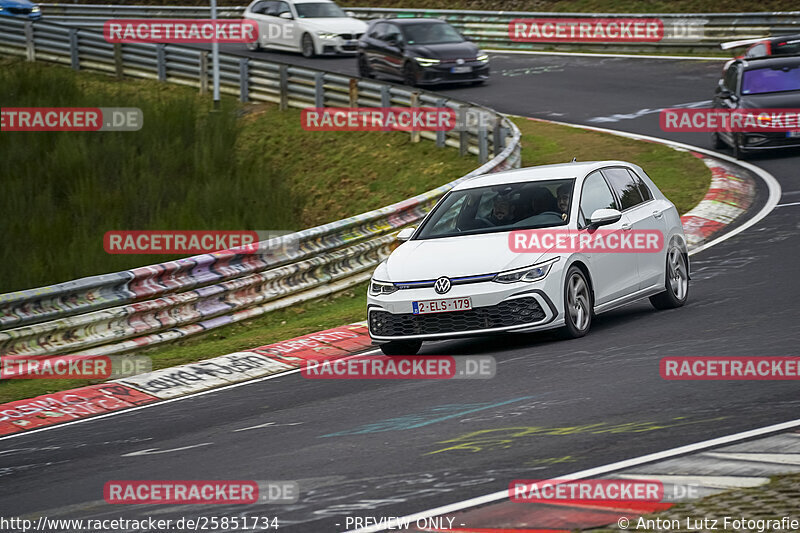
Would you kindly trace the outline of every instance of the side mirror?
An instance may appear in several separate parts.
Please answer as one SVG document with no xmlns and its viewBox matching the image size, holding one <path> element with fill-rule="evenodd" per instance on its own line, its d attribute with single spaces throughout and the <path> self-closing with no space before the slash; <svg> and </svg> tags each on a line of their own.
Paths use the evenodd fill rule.
<svg viewBox="0 0 800 533">
<path fill-rule="evenodd" d="M 410 227 L 402 229 L 397 235 L 396 239 L 401 242 L 408 241 L 414 233 L 416 229 L 415 227 Z"/>
<path fill-rule="evenodd" d="M 345 13 L 348 17 L 355 18 L 356 15 L 355 12 L 351 11 L 346 11 Z"/>
<path fill-rule="evenodd" d="M 279 17 L 285 19 L 290 19 L 290 20 L 294 18 L 292 14 L 290 12 L 286 12 L 286 11 L 279 14 Z"/>
<path fill-rule="evenodd" d="M 592 213 L 589 222 L 591 227 L 595 228 L 606 225 L 612 224 L 620 220 L 622 216 L 621 212 L 615 209 L 598 209 Z"/>
</svg>

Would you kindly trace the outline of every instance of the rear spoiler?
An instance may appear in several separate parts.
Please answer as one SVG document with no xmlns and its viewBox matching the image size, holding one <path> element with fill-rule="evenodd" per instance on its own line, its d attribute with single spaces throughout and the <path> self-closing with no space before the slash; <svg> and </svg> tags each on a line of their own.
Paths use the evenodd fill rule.
<svg viewBox="0 0 800 533">
<path fill-rule="evenodd" d="M 734 41 L 725 42 L 720 44 L 720 48 L 723 50 L 727 50 L 733 48 L 745 46 L 758 43 L 769 39 L 769 37 L 762 37 L 760 38 L 756 38 Z"/>
</svg>

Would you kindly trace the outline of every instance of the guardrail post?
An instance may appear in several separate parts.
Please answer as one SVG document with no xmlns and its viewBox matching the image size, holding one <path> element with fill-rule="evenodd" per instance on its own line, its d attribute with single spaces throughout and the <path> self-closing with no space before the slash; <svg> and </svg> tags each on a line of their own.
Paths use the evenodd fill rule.
<svg viewBox="0 0 800 533">
<path fill-rule="evenodd" d="M 78 42 L 78 32 L 77 28 L 70 28 L 69 31 L 70 55 L 71 63 L 71 68 L 75 70 L 79 70 L 80 68 L 79 47 Z"/>
<path fill-rule="evenodd" d="M 436 146 L 442 148 L 446 146 L 446 131 L 440 129 L 435 131 L 436 137 Z M 446 101 L 445 99 L 440 99 L 436 101 L 436 106 L 441 109 L 445 107 Z"/>
<path fill-rule="evenodd" d="M 419 108 L 419 100 L 420 92 L 415 91 L 410 94 L 410 108 Z M 412 129 L 410 133 L 410 139 L 412 143 L 419 143 L 421 139 L 420 132 Z"/>
<path fill-rule="evenodd" d="M 493 141 L 493 152 L 495 156 L 501 153 L 505 147 L 505 142 L 507 134 L 507 128 L 501 125 L 499 116 L 493 132 L 494 136 Z"/>
<path fill-rule="evenodd" d="M 208 93 L 209 80 L 208 77 L 208 51 L 200 51 L 199 60 L 199 76 L 200 94 L 204 95 Z"/>
<path fill-rule="evenodd" d="M 288 87 L 288 66 L 284 64 L 279 66 L 279 94 L 280 98 L 279 109 L 284 110 L 288 109 L 288 102 L 289 98 Z"/>
<path fill-rule="evenodd" d="M 241 57 L 239 63 L 240 85 L 240 101 L 244 103 L 248 102 L 249 98 L 249 60 L 246 56 L 242 58 Z"/>
<path fill-rule="evenodd" d="M 314 76 L 315 90 L 315 107 L 320 108 L 324 107 L 325 98 L 324 77 L 324 72 L 316 72 Z"/>
<path fill-rule="evenodd" d="M 165 48 L 165 44 L 157 44 L 156 46 L 157 72 L 158 80 L 162 82 L 166 82 L 166 71 Z"/>
<path fill-rule="evenodd" d="M 390 88 L 388 85 L 382 84 L 380 89 L 381 97 L 381 107 L 391 107 L 391 97 Z"/>
<path fill-rule="evenodd" d="M 459 155 L 463 157 L 468 154 L 469 142 L 469 133 L 466 127 L 466 123 L 462 125 L 462 128 L 459 132 Z M 466 111 L 469 106 L 463 105 L 459 106 L 458 115 L 460 117 L 466 117 Z"/>
<path fill-rule="evenodd" d="M 353 108 L 358 106 L 358 96 L 359 92 L 358 87 L 358 80 L 354 78 L 350 78 L 349 83 L 349 107 Z"/>
<path fill-rule="evenodd" d="M 124 74 L 123 62 L 122 55 L 122 48 L 121 43 L 114 43 L 114 60 L 116 77 L 119 79 L 123 78 Z"/>
<path fill-rule="evenodd" d="M 485 124 L 480 124 L 478 131 L 478 137 L 479 159 L 479 163 L 482 164 L 486 163 L 488 160 L 488 132 Z"/>
<path fill-rule="evenodd" d="M 26 47 L 26 60 L 30 62 L 35 62 L 35 49 L 33 33 L 33 23 L 30 21 L 25 21 L 24 31 Z"/>
</svg>

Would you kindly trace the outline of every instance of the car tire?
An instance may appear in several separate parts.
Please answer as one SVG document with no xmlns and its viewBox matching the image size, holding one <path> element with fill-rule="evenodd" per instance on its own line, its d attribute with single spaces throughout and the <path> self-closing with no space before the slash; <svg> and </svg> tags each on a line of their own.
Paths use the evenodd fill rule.
<svg viewBox="0 0 800 533">
<path fill-rule="evenodd" d="M 725 147 L 726 146 L 724 142 L 717 132 L 712 132 L 711 135 L 711 143 L 713 148 L 716 149 L 721 149 Z"/>
<path fill-rule="evenodd" d="M 417 84 L 417 75 L 411 62 L 406 62 L 403 68 L 403 80 L 405 84 L 411 87 L 415 87 Z"/>
<path fill-rule="evenodd" d="M 374 78 L 374 75 L 371 70 L 369 66 L 365 55 L 359 55 L 358 60 L 358 65 L 359 75 L 363 78 Z"/>
<path fill-rule="evenodd" d="M 412 356 L 418 353 L 422 345 L 422 341 L 391 341 L 380 345 L 380 348 L 383 353 L 388 356 Z"/>
<path fill-rule="evenodd" d="M 571 266 L 567 272 L 564 287 L 564 303 L 565 325 L 562 329 L 562 337 L 569 339 L 580 338 L 587 334 L 591 326 L 593 311 L 592 292 L 588 281 L 584 272 L 576 266 Z"/>
<path fill-rule="evenodd" d="M 315 57 L 316 53 L 314 45 L 313 39 L 309 33 L 304 33 L 301 39 L 301 51 L 303 56 L 307 58 L 311 58 Z"/>
<path fill-rule="evenodd" d="M 684 305 L 688 299 L 689 287 L 689 277 L 686 257 L 681 249 L 673 243 L 668 250 L 666 257 L 665 282 L 665 291 L 650 297 L 649 299 L 652 305 L 657 309 L 662 310 L 678 308 Z"/>
</svg>

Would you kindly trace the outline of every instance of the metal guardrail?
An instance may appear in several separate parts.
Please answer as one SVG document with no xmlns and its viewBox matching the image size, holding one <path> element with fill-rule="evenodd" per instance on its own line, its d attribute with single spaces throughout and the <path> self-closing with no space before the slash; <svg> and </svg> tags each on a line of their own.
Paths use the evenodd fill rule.
<svg viewBox="0 0 800 533">
<path fill-rule="evenodd" d="M 456 132 L 418 132 L 419 137 L 435 141 L 441 147 L 449 146 L 480 155 L 483 165 L 462 178 L 410 199 L 376 210 L 265 242 L 257 253 L 218 252 L 44 287 L 0 295 L 0 355 L 107 354 L 123 352 L 195 334 L 351 286 L 369 278 L 372 268 L 388 255 L 396 230 L 419 221 L 441 196 L 455 184 L 478 175 L 520 166 L 520 132 L 512 122 L 491 110 L 432 93 L 310 69 L 221 54 L 221 91 L 247 101 L 275 102 L 283 109 L 312 107 L 445 106 L 456 108 L 468 106 L 497 119 L 480 124 L 478 129 Z M 98 31 L 0 17 L 0 53 L 26 57 L 30 61 L 48 61 L 114 75 L 154 79 L 208 90 L 211 64 L 206 50 L 170 45 L 108 43 Z"/>
<path fill-rule="evenodd" d="M 425 9 L 345 8 L 363 19 L 395 17 L 437 17 L 448 21 L 475 42 L 486 48 L 525 50 L 605 50 L 670 51 L 692 49 L 709 50 L 718 48 L 720 42 L 758 37 L 800 32 L 800 11 L 789 12 L 678 14 L 562 13 L 540 12 L 431 10 Z M 566 43 L 526 43 L 511 41 L 508 30 L 510 21 L 520 18 L 552 19 L 557 18 L 576 18 L 590 21 L 600 17 L 649 18 L 660 18 L 664 25 L 664 39 L 655 43 Z M 145 18 L 152 17 L 175 18 L 209 18 L 210 10 L 204 7 L 41 4 L 46 19 L 77 26 L 101 26 L 108 18 Z M 221 7 L 218 15 L 222 18 L 236 18 L 242 16 L 244 7 Z"/>
</svg>

